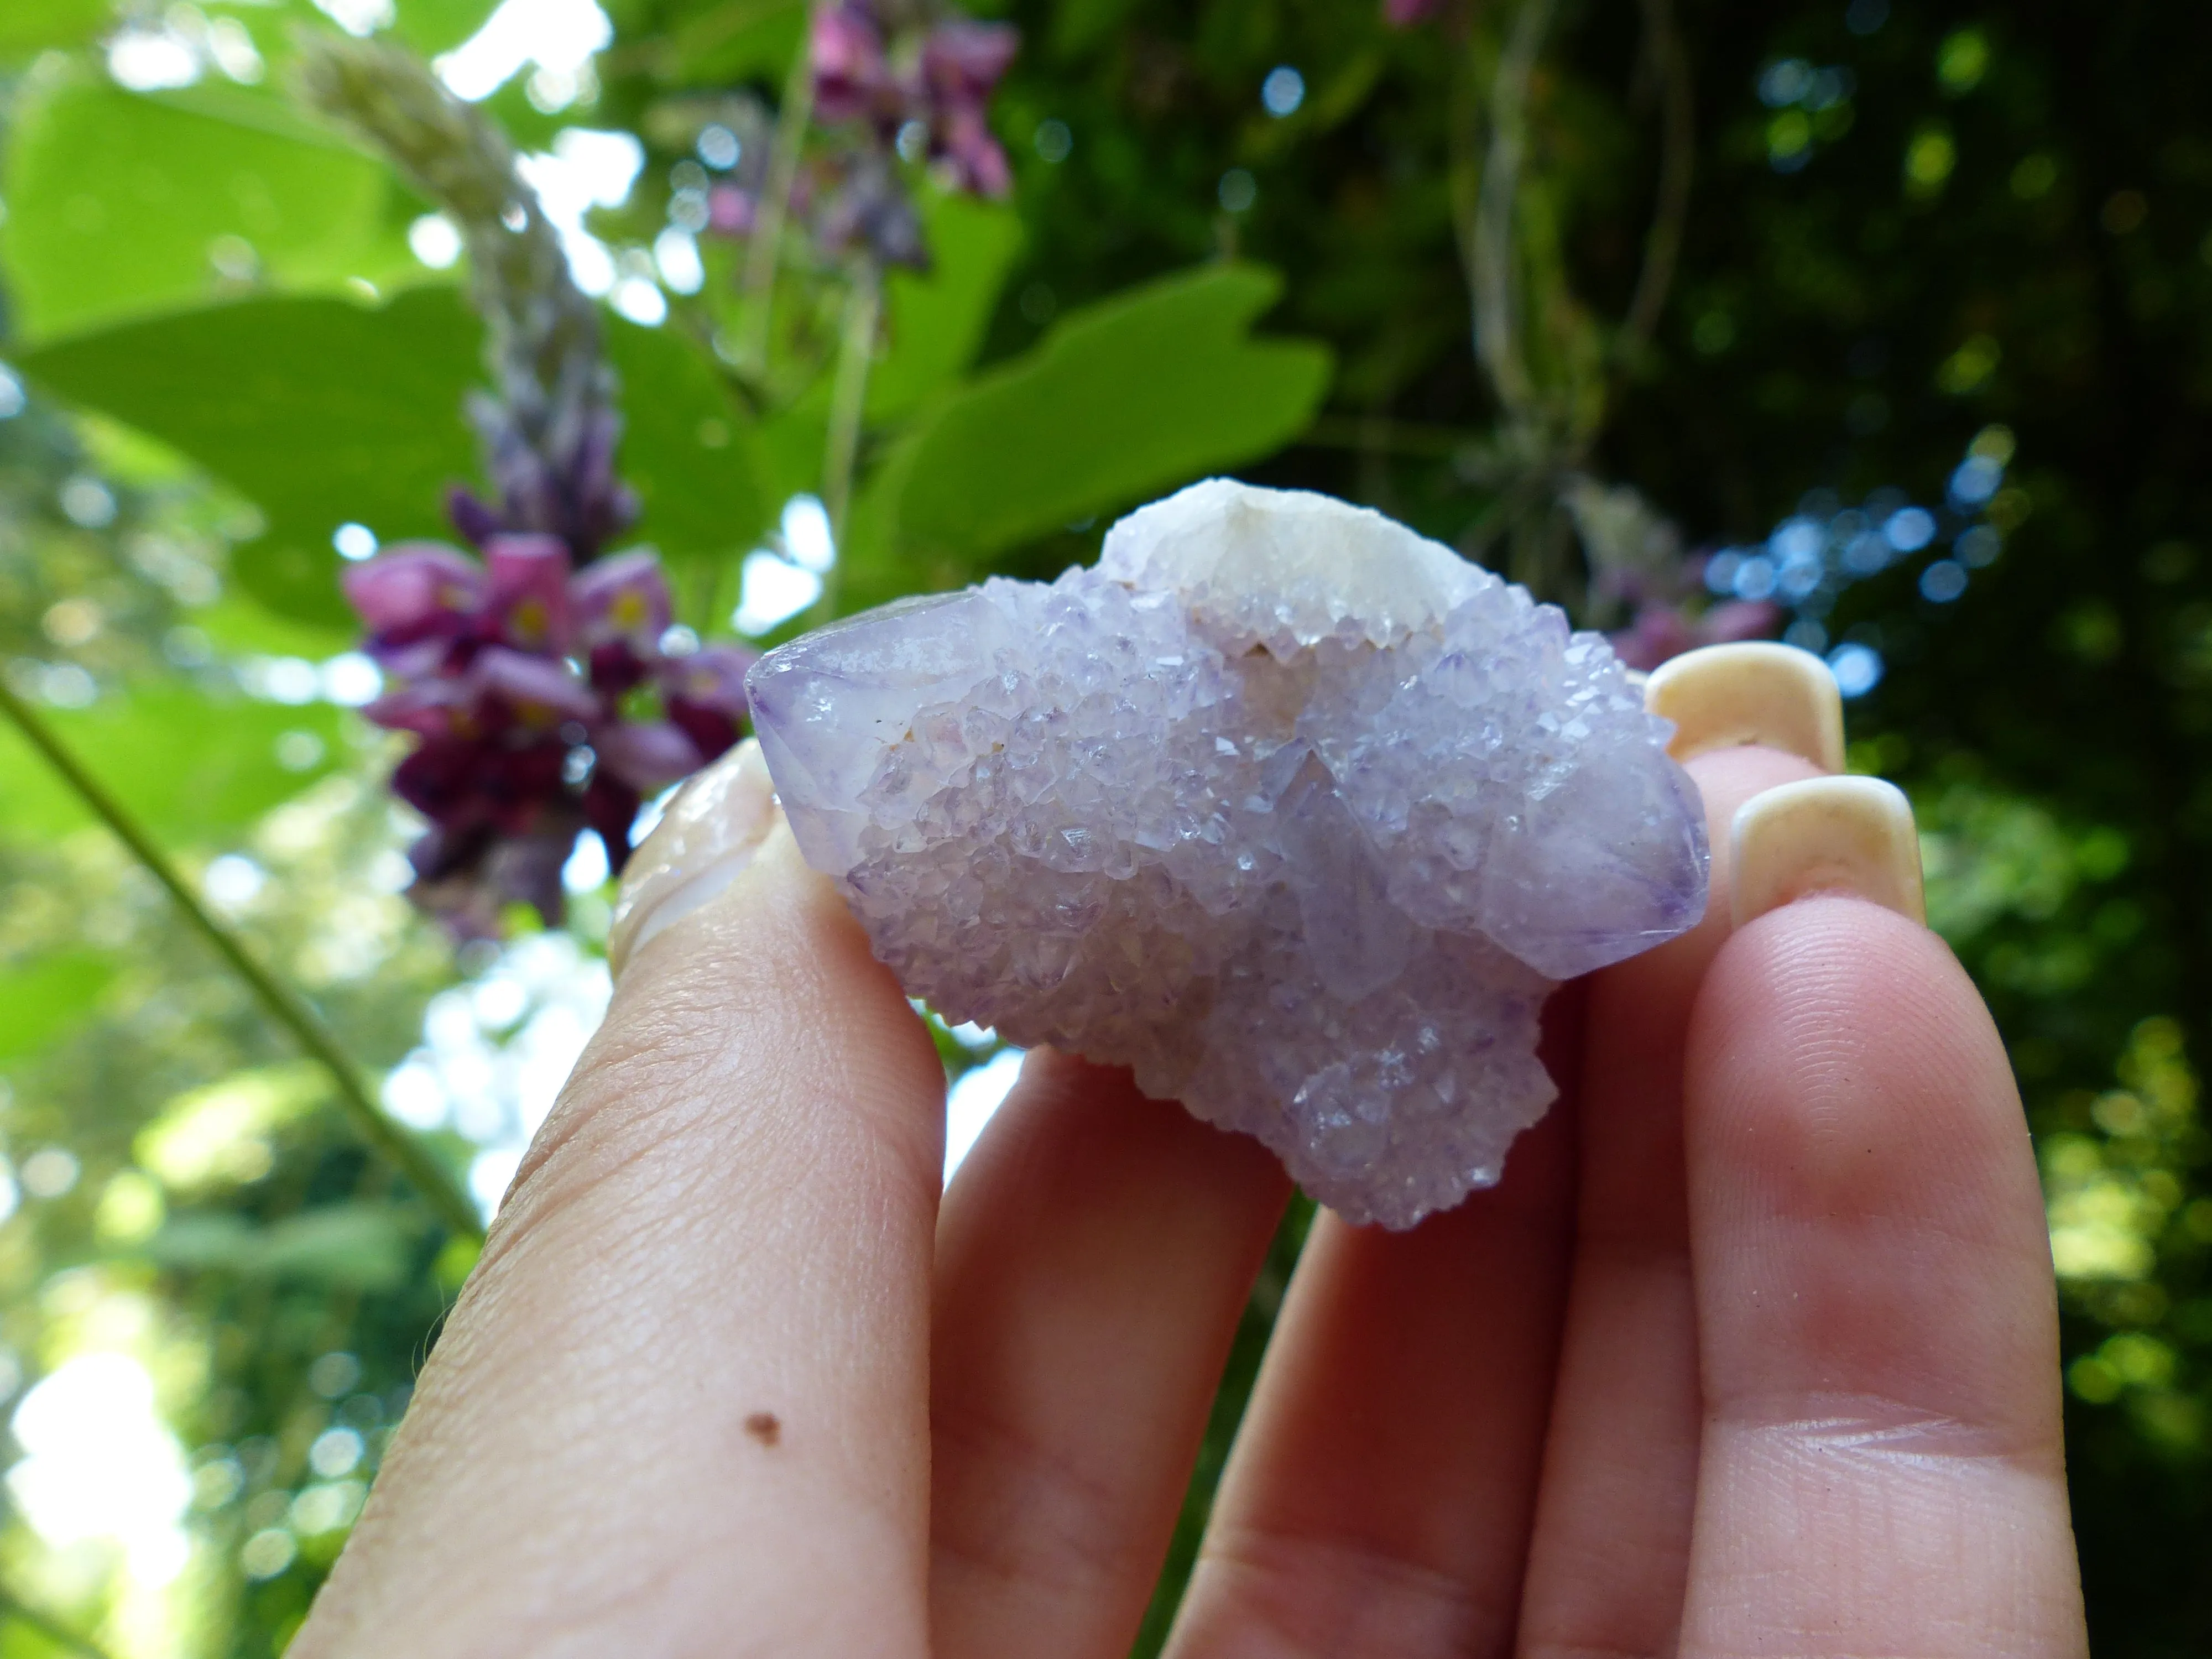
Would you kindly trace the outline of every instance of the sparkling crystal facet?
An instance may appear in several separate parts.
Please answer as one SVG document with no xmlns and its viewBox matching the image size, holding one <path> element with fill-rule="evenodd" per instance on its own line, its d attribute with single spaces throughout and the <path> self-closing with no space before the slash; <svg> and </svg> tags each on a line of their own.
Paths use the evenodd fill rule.
<svg viewBox="0 0 2212 1659">
<path fill-rule="evenodd" d="M 1377 514 L 1321 496 L 1212 480 L 1136 512 L 1112 528 L 1099 563 L 1045 585 L 994 579 L 964 592 L 901 602 L 806 636 L 764 657 L 749 678 L 757 732 L 795 834 L 809 860 L 837 879 L 884 961 L 943 1015 L 1133 1069 L 1140 1088 L 1272 1146 L 1310 1192 L 1351 1219 L 1403 1227 L 1497 1179 L 1513 1136 L 1540 1116 L 1556 1092 L 1535 1054 L 1540 1008 L 1555 982 L 1636 954 L 1693 926 L 1705 907 L 1707 854 L 1698 797 L 1604 641 L 1570 630 L 1562 613 Z"/>
</svg>

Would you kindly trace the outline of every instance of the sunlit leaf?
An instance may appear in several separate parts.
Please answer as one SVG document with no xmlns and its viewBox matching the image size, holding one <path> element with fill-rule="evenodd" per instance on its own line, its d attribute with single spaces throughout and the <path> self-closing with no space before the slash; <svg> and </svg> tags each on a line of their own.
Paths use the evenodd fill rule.
<svg viewBox="0 0 2212 1659">
<path fill-rule="evenodd" d="M 206 84 L 151 95 L 131 93 L 80 70 L 35 76 L 11 124 L 0 186 L 9 208 L 0 245 L 21 336 L 40 341 L 259 287 L 334 290 L 355 277 L 381 282 L 417 270 L 404 243 L 405 212 L 392 176 L 381 164 L 304 120 L 274 91 Z"/>
<path fill-rule="evenodd" d="M 161 1265 L 176 1268 L 223 1272 L 250 1279 L 294 1279 L 359 1291 L 389 1291 L 404 1282 L 421 1223 L 406 1213 L 386 1206 L 349 1203 L 323 1206 L 258 1228 L 231 1212 L 201 1212 L 172 1219 L 148 1241 L 144 1251 Z"/>
<path fill-rule="evenodd" d="M 253 1181 L 267 1174 L 273 1160 L 270 1137 L 330 1098 L 331 1085 L 328 1075 L 313 1061 L 299 1061 L 240 1072 L 175 1097 L 135 1139 L 137 1160 L 173 1191 L 190 1193 L 220 1183 Z"/>
<path fill-rule="evenodd" d="M 257 299 L 118 327 L 23 355 L 18 367 L 62 397 L 101 410 L 170 443 L 247 495 L 267 517 L 266 534 L 238 552 L 234 569 L 256 597 L 277 611 L 341 625 L 346 619 L 331 538 L 343 522 L 362 522 L 384 538 L 449 535 L 441 508 L 447 485 L 476 475 L 477 449 L 460 413 L 466 390 L 478 381 L 477 325 L 454 290 L 435 288 L 408 291 L 378 310 L 320 297 Z"/>
<path fill-rule="evenodd" d="M 673 562 L 691 561 L 750 547 L 772 515 L 752 426 L 731 395 L 709 355 L 672 328 L 650 329 L 612 319 L 608 322 L 607 354 L 621 377 L 624 429 L 621 463 L 623 476 L 638 492 L 646 511 L 635 537 L 652 543 Z"/>
<path fill-rule="evenodd" d="M 441 52 L 460 44 L 480 28 L 495 7 L 496 0 L 398 0 L 391 33 L 409 46 L 425 54 Z"/>
<path fill-rule="evenodd" d="M 9 0 L 0 9 L 0 59 L 49 48 L 76 46 L 96 36 L 110 20 L 108 0 Z"/>
<path fill-rule="evenodd" d="M 989 372 L 950 396 L 907 445 L 885 486 L 896 491 L 891 520 L 901 545 L 986 556 L 1062 526 L 1273 452 L 1304 428 L 1328 387 L 1331 360 L 1328 349 L 1313 342 L 1250 338 L 1250 326 L 1280 293 L 1274 272 L 1249 265 L 1217 265 L 1163 281 L 1068 315 L 1033 352 Z"/>
<path fill-rule="evenodd" d="M 91 1012 L 97 1000 L 114 976 L 115 966 L 112 959 L 87 949 L 57 951 L 21 965 L 0 971 L 0 1062 L 17 1060 L 43 1048 Z"/>
<path fill-rule="evenodd" d="M 973 360 L 1023 238 L 1020 219 L 1012 209 L 954 194 L 932 192 L 923 202 L 933 266 L 927 272 L 895 270 L 885 283 L 885 354 L 871 375 L 867 401 L 868 418 L 878 422 L 901 417 L 955 378 Z"/>
<path fill-rule="evenodd" d="M 82 710 L 50 712 L 47 718 L 61 739 L 134 816 L 167 844 L 215 843 L 234 837 L 264 813 L 343 760 L 345 714 L 326 705 L 294 707 L 237 699 L 217 700 L 183 684 L 147 685 Z M 10 725 L 0 724 L 0 836 L 52 837 L 97 821 L 70 789 Z"/>
<path fill-rule="evenodd" d="M 50 389 L 153 434 L 202 464 L 254 501 L 268 519 L 265 534 L 237 552 L 234 569 L 255 599 L 275 612 L 334 628 L 348 624 L 331 537 L 342 523 L 363 523 L 383 539 L 453 536 L 442 514 L 447 487 L 477 476 L 477 446 L 460 414 L 468 389 L 480 382 L 477 325 L 454 289 L 434 287 L 410 290 L 375 310 L 320 297 L 256 299 L 118 327 L 25 354 L 19 366 Z M 609 356 L 622 376 L 626 430 L 621 465 L 647 507 L 635 536 L 682 560 L 745 546 L 769 517 L 750 428 L 703 351 L 673 332 L 608 320 Z"/>
<path fill-rule="evenodd" d="M 630 58 L 650 67 L 665 84 L 719 88 L 749 80 L 779 81 L 802 38 L 806 14 L 805 0 L 674 0 L 674 3 L 656 3 L 654 0 L 614 0 L 606 7 L 623 38 L 641 37 L 645 44 L 631 48 Z"/>
</svg>

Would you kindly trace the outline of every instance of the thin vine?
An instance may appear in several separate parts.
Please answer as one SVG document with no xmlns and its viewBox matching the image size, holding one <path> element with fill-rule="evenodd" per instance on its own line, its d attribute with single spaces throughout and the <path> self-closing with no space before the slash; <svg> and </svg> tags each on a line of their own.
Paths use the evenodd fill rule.
<svg viewBox="0 0 2212 1659">
<path fill-rule="evenodd" d="M 450 1229 L 465 1237 L 481 1241 L 484 1230 L 475 1204 L 443 1164 L 423 1143 L 386 1115 L 369 1095 L 359 1068 L 316 1009 L 254 956 L 244 941 L 209 911 L 180 872 L 118 799 L 66 748 L 43 718 L 3 681 L 0 681 L 0 712 L 3 712 L 80 799 L 169 893 L 179 908 L 275 1019 L 331 1078 L 343 1107 L 365 1139 L 411 1182 Z"/>
</svg>

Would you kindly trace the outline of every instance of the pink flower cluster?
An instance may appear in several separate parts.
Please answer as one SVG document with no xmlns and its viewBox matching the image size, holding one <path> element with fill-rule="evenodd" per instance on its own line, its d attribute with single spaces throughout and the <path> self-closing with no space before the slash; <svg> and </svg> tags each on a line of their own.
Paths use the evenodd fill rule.
<svg viewBox="0 0 2212 1659">
<path fill-rule="evenodd" d="M 1638 605 L 1628 627 L 1607 636 L 1617 656 L 1631 668 L 1647 672 L 1677 655 L 1706 645 L 1771 637 L 1782 620 L 1779 608 L 1765 601 L 1729 600 L 1694 611 L 1684 604 L 1653 599 Z"/>
<path fill-rule="evenodd" d="M 926 132 L 928 156 L 945 164 L 960 189 L 990 196 L 1005 195 L 1012 182 L 1006 157 L 988 126 L 987 108 L 991 93 L 1017 53 L 1019 35 L 1012 27 L 948 15 L 927 25 L 891 29 L 875 0 L 837 0 L 814 13 L 810 39 L 817 116 L 824 125 L 864 124 L 887 145 L 910 123 L 920 123 Z"/>
<path fill-rule="evenodd" d="M 629 832 L 643 799 L 687 775 L 735 743 L 747 708 L 742 682 L 750 653 L 720 646 L 674 655 L 663 647 L 671 623 L 670 594 L 656 555 L 635 550 L 574 569 L 567 542 L 544 533 L 495 533 L 484 539 L 483 561 L 441 543 L 404 543 L 344 573 L 344 592 L 368 630 L 364 647 L 383 669 L 388 690 L 363 712 L 374 722 L 421 740 L 392 776 L 393 791 L 430 820 L 431 828 L 411 851 L 417 898 L 465 935 L 492 934 L 504 904 L 526 901 L 553 921 L 562 911 L 561 872 L 582 829 L 597 830 L 617 871 L 629 853 Z"/>
</svg>

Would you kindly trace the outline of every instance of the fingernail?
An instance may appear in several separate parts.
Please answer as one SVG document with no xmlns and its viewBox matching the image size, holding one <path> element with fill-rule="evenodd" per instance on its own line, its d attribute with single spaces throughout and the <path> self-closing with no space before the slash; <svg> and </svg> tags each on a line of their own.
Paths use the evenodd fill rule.
<svg viewBox="0 0 2212 1659">
<path fill-rule="evenodd" d="M 722 892 L 750 860 L 776 822 L 773 787 L 757 742 L 749 738 L 691 779 L 671 803 L 660 822 L 632 855 L 623 877 L 608 939 L 609 967 L 616 975 L 649 939 Z"/>
<path fill-rule="evenodd" d="M 1755 796 L 1741 806 L 1733 822 L 1733 919 L 1736 927 L 1810 892 L 1838 890 L 1865 898 L 1920 923 L 1926 920 L 1919 842 L 1911 806 L 1903 793 L 1881 779 L 1837 775 L 1782 785 Z"/>
<path fill-rule="evenodd" d="M 1646 708 L 1674 722 L 1677 730 L 1668 750 L 1678 762 L 1725 747 L 1760 744 L 1791 752 L 1833 774 L 1844 766 L 1843 720 L 1840 695 L 1833 674 L 1819 657 L 1794 647 L 1765 642 L 1742 642 L 1707 647 L 1677 656 L 1653 671 L 1645 687 Z"/>
</svg>

